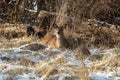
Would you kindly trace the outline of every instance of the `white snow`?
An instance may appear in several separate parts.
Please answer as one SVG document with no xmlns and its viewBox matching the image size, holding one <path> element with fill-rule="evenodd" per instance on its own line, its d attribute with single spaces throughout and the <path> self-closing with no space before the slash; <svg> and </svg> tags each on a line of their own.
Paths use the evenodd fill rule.
<svg viewBox="0 0 120 80">
<path fill-rule="evenodd" d="M 19 63 L 19 59 L 22 57 L 24 57 L 32 62 L 37 63 L 37 62 L 48 61 L 48 63 L 41 64 L 39 68 L 41 68 L 45 66 L 50 63 L 54 63 L 55 60 L 59 60 L 63 54 L 65 57 L 65 61 L 63 61 L 67 64 L 65 65 L 76 66 L 80 66 L 82 65 L 81 61 L 76 58 L 76 53 L 75 53 L 72 51 L 68 50 L 64 50 L 54 49 L 46 48 L 45 50 L 35 51 L 27 50 L 23 50 L 22 48 L 30 44 L 26 44 L 24 45 L 23 45 L 19 47 L 11 48 L 7 49 L 3 48 L 0 48 L 0 80 L 8 80 L 6 79 L 10 77 L 10 75 L 5 73 L 6 71 L 16 68 L 20 68 L 24 70 L 28 70 L 29 72 L 30 73 L 25 73 L 21 75 L 17 75 L 13 78 L 16 80 L 44 80 L 45 75 L 41 76 L 42 77 L 36 75 L 35 73 L 37 70 L 37 68 L 34 68 L 20 65 Z M 89 74 L 91 76 L 92 80 L 120 80 L 120 75 L 115 75 L 115 72 L 104 72 L 100 71 L 95 73 L 96 72 L 91 72 L 89 69 L 88 65 L 92 63 L 95 63 L 90 61 L 86 58 L 84 62 L 88 68 Z M 117 54 L 113 51 L 114 49 L 107 50 L 101 51 L 98 49 L 91 49 L 89 50 L 91 54 L 91 55 L 102 54 L 114 55 Z M 51 79 L 58 77 L 58 80 L 64 80 L 65 77 L 71 77 L 72 75 L 64 73 L 60 74 L 58 74 L 49 76 L 48 80 Z M 52 56 L 47 54 L 47 51 L 50 51 L 54 53 L 55 57 L 52 54 Z M 72 70 L 72 68 L 62 68 L 60 69 L 67 70 Z M 120 74 L 120 69 L 118 69 L 118 73 L 116 74 Z M 31 42 L 33 43 L 29 43 L 32 44 L 36 42 Z M 99 64 L 101 64 L 100 62 Z M 57 66 L 59 66 L 58 64 Z"/>
<path fill-rule="evenodd" d="M 90 75 L 92 78 L 92 80 L 120 80 L 120 76 L 118 77 L 113 76 L 113 73 L 111 72 L 105 72 L 107 73 L 103 72 L 99 72 L 95 73 L 91 73 Z"/>
<path fill-rule="evenodd" d="M 0 80 L 6 80 L 8 76 L 9 75 L 0 73 Z"/>
<path fill-rule="evenodd" d="M 89 51 L 92 55 L 97 54 L 101 53 L 100 52 L 100 50 L 96 49 L 90 49 Z"/>
</svg>

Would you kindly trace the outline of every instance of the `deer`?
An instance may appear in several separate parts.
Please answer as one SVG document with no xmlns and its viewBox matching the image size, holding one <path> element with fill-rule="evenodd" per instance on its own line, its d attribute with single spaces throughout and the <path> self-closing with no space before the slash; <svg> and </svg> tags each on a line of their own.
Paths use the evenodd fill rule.
<svg viewBox="0 0 120 80">
<path fill-rule="evenodd" d="M 64 35 L 64 32 L 63 32 L 66 26 L 66 25 L 65 23 L 62 27 L 58 27 L 58 25 L 54 23 L 53 24 L 52 28 L 53 26 L 53 34 L 47 33 L 40 41 L 40 43 L 49 47 L 50 48 L 59 48 L 57 49 L 62 48 L 63 49 L 68 48 L 69 43 L 68 42 Z"/>
</svg>

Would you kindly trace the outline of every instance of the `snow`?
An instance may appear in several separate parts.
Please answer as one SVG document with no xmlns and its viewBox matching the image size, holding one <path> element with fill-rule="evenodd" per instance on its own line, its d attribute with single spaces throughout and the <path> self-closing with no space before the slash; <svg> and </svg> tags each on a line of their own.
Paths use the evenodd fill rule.
<svg viewBox="0 0 120 80">
<path fill-rule="evenodd" d="M 112 74 L 112 72 L 105 72 L 107 73 L 103 72 L 96 72 L 98 73 L 93 73 L 91 74 L 92 80 L 120 80 L 120 77 L 114 77 Z"/>
<path fill-rule="evenodd" d="M 64 80 L 65 77 L 71 77 L 71 75 L 68 74 L 65 74 L 63 73 L 63 74 L 58 74 L 50 77 L 51 80 L 52 78 L 59 77 L 59 79 L 58 80 Z M 59 76 L 60 76 L 60 77 Z"/>
<path fill-rule="evenodd" d="M 97 54 L 101 53 L 100 52 L 100 50 L 96 49 L 90 49 L 89 51 L 92 55 Z"/>
<path fill-rule="evenodd" d="M 30 73 L 17 74 L 16 75 L 14 78 L 16 80 L 44 80 L 46 77 L 46 75 L 38 76 L 35 73 L 37 70 L 42 68 L 46 66 L 47 65 L 51 64 L 56 63 L 56 61 L 60 59 L 64 56 L 64 63 L 67 63 L 64 65 L 73 66 L 82 66 L 82 62 L 76 58 L 76 53 L 75 53 L 72 51 L 68 50 L 64 50 L 54 49 L 46 48 L 43 50 L 35 51 L 27 50 L 23 50 L 22 48 L 28 45 L 30 45 L 28 44 L 26 44 L 19 47 L 11 48 L 7 49 L 3 48 L 0 48 L 0 80 L 8 80 L 6 79 L 10 77 L 10 74 L 6 74 L 6 72 L 12 69 L 18 68 L 22 69 L 26 71 L 27 69 L 29 72 Z M 107 71 L 108 72 L 102 71 L 94 72 L 90 71 L 89 66 L 87 65 L 92 64 L 94 65 L 95 62 L 91 62 L 87 57 L 84 62 L 88 69 L 89 73 L 89 75 L 92 79 L 93 80 L 120 80 L 120 75 L 115 75 L 115 74 L 114 70 L 113 72 Z M 98 49 L 91 49 L 89 50 L 91 54 L 91 55 L 102 54 L 112 55 L 116 55 L 117 54 L 113 51 L 116 49 L 111 49 L 102 51 Z M 37 68 L 38 67 L 27 66 L 21 65 L 19 60 L 20 60 L 21 57 L 25 57 L 28 60 L 34 63 L 38 63 L 45 62 L 42 64 Z M 60 74 L 51 75 L 46 79 L 51 79 L 51 80 L 57 77 L 58 79 L 59 80 L 64 80 L 65 77 L 70 77 L 74 76 L 66 73 L 62 73 Z M 61 70 L 66 71 L 72 70 L 73 69 L 69 67 L 62 67 Z M 54 55 L 55 56 L 47 54 L 50 50 Z M 120 68 L 118 68 L 118 73 L 116 74 L 120 74 Z M 101 65 L 101 63 L 99 63 L 95 65 Z M 37 42 L 32 42 L 31 44 L 33 44 Z M 76 79 L 74 80 L 78 80 L 80 79 Z M 61 64 L 56 65 L 58 66 Z"/>
</svg>

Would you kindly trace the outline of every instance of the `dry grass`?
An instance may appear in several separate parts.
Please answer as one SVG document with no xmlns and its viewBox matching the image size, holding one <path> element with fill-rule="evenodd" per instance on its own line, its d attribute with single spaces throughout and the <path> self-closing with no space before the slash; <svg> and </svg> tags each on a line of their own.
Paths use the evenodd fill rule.
<svg viewBox="0 0 120 80">
<path fill-rule="evenodd" d="M 24 72 L 25 71 L 21 68 L 13 68 L 15 69 L 10 69 L 4 72 L 7 74 L 11 74 L 14 75 L 12 74 L 18 75 L 22 75 Z"/>
<path fill-rule="evenodd" d="M 27 66 L 32 66 L 30 67 L 34 66 L 34 62 L 30 61 L 30 60 L 23 56 L 23 57 L 20 58 L 20 65 Z"/>
<path fill-rule="evenodd" d="M 48 56 L 53 56 L 53 59 L 52 59 L 47 62 L 45 61 L 37 63 L 36 64 L 33 62 L 24 57 L 24 56 L 20 58 L 20 64 L 24 66 L 30 66 L 35 67 L 39 70 L 36 73 L 37 76 L 43 76 L 43 78 L 45 78 L 49 77 L 54 74 L 59 74 L 64 73 L 72 75 L 73 79 L 74 80 L 74 77 L 83 80 L 90 80 L 89 75 L 87 68 L 83 62 L 80 60 L 85 60 L 87 56 L 92 61 L 96 61 L 96 65 L 90 65 L 90 69 L 94 72 L 107 70 L 107 66 L 111 66 L 111 69 L 120 66 L 120 58 L 119 51 L 117 56 L 96 55 L 91 56 L 88 50 L 91 46 L 93 48 L 95 47 L 108 48 L 113 48 L 117 46 L 119 46 L 120 38 L 120 32 L 115 26 L 111 28 L 106 26 L 98 26 L 100 25 L 95 26 L 96 22 L 94 26 L 94 22 L 91 23 L 88 21 L 89 24 L 86 24 L 82 25 L 81 23 L 89 18 L 106 21 L 110 23 L 115 23 L 115 17 L 119 17 L 120 13 L 120 1 L 118 0 L 111 0 L 113 1 L 107 0 L 60 0 L 47 0 L 49 1 L 44 0 L 42 3 L 40 2 L 39 8 L 42 8 L 39 10 L 47 10 L 45 11 L 41 11 L 39 15 L 38 16 L 39 19 L 40 17 L 39 26 L 45 27 L 44 31 L 47 31 L 54 21 L 55 22 L 60 26 L 64 24 L 67 24 L 67 28 L 64 32 L 65 36 L 68 39 L 70 46 L 68 47 L 76 52 L 76 55 L 77 59 L 81 61 L 82 66 L 73 66 L 66 64 L 65 63 L 65 55 L 59 55 L 61 56 L 57 59 L 53 52 L 48 52 Z M 0 47 L 8 47 L 6 48 L 18 47 L 24 44 L 30 43 L 30 42 L 34 41 L 38 41 L 39 39 L 35 37 L 30 37 L 25 36 L 26 33 L 26 28 L 22 28 L 21 30 L 16 30 L 13 24 L 5 23 L 7 24 L 1 25 L 0 32 L 0 36 L 2 39 L 5 38 L 10 39 L 8 43 L 0 43 Z M 12 18 L 14 14 L 8 14 L 13 8 L 8 8 L 8 10 L 6 5 L 4 5 L 5 9 L 7 10 L 3 11 L 4 8 L 0 7 L 0 11 L 1 11 L 0 17 L 3 18 L 3 21 L 12 22 L 11 18 Z M 22 22 L 21 19 L 23 15 L 29 16 L 33 13 L 26 12 L 28 11 L 23 12 L 19 11 L 18 15 L 19 22 Z M 6 73 L 14 72 L 14 74 L 18 74 L 22 74 L 22 70 L 17 68 L 15 69 L 10 70 Z M 14 75 L 13 76 L 8 78 L 7 80 L 12 80 L 14 77 Z M 25 21 L 27 22 L 27 17 L 24 16 Z M 63 78 L 66 80 L 71 80 L 68 78 Z M 22 27 L 23 26 L 17 25 L 18 27 Z M 11 39 L 13 38 L 20 38 L 18 39 Z M 33 48 L 32 46 L 28 49 Z M 55 14 L 51 16 L 52 13 Z M 120 23 L 118 21 L 116 24 Z M 38 24 L 34 23 L 32 23 L 36 25 Z M 5 14 L 5 16 L 3 15 L 1 14 Z M 21 37 L 24 35 L 25 37 Z M 26 6 L 28 5 L 27 3 Z M 100 65 L 98 64 L 101 63 Z M 65 68 L 64 70 L 62 69 Z"/>
<path fill-rule="evenodd" d="M 116 55 L 118 56 L 112 56 L 105 58 L 107 57 L 103 58 L 103 59 L 105 63 L 103 64 L 106 66 L 115 67 L 119 67 L 120 65 L 120 61 L 119 63 L 120 57 L 120 55 Z"/>
<path fill-rule="evenodd" d="M 79 45 L 79 47 L 74 50 L 74 51 L 76 54 L 77 59 L 81 60 L 85 60 L 87 57 L 91 56 L 88 48 L 86 47 L 82 47 L 84 46 L 80 47 Z"/>
<path fill-rule="evenodd" d="M 35 19 L 40 18 L 40 20 L 38 23 L 40 24 L 39 27 L 44 28 L 45 32 L 51 27 L 52 23 L 55 22 L 60 26 L 64 24 L 67 24 L 68 30 L 69 31 L 65 31 L 65 34 L 71 44 L 70 45 L 71 48 L 73 44 L 75 48 L 78 45 L 80 45 L 81 41 L 85 41 L 88 45 L 94 45 L 98 47 L 102 46 L 111 47 L 115 47 L 113 46 L 120 42 L 119 40 L 120 40 L 118 36 L 119 32 L 114 32 L 108 28 L 107 29 L 101 28 L 100 29 L 101 25 L 98 29 L 98 25 L 97 27 L 91 26 L 89 28 L 85 26 L 81 25 L 82 21 L 84 21 L 89 18 L 100 20 L 107 20 L 107 22 L 114 22 L 115 17 L 119 17 L 118 15 L 120 14 L 119 11 L 120 11 L 119 2 L 118 0 L 111 1 L 107 0 L 106 1 L 102 0 L 94 0 L 90 1 L 86 0 L 80 0 L 72 1 L 60 0 L 62 1 L 56 0 L 52 1 L 48 0 L 49 1 L 37 2 L 42 5 L 38 5 L 39 8 L 44 8 L 39 12 L 38 13 L 38 17 Z M 6 31 L 4 36 L 10 39 L 13 37 L 17 37 L 11 33 L 15 33 L 15 35 L 17 31 L 19 32 L 19 30 L 16 30 L 14 32 L 10 32 L 10 34 L 7 32 Z M 12 24 L 6 23 L 5 26 L 14 26 L 14 24 Z M 1 36 L 3 32 L 4 34 L 4 31 L 1 31 Z M 22 11 L 20 15 L 23 15 Z M 21 25 L 16 25 L 19 26 L 21 27 Z M 28 16 L 27 12 L 26 15 Z M 21 34 L 23 34 L 22 33 L 18 33 Z M 31 14 L 30 12 L 29 14 Z M 21 18 L 20 16 L 19 18 Z M 36 24 L 35 22 L 34 24 Z M 25 32 L 24 30 L 23 32 Z M 8 21 L 9 23 L 9 20 Z"/>
<path fill-rule="evenodd" d="M 31 42 L 39 41 L 39 39 L 38 38 L 34 36 L 29 36 L 31 37 L 23 36 L 25 37 L 17 38 L 13 38 L 9 40 L 10 39 L 1 39 L 1 40 L 0 44 L 1 48 L 7 48 L 20 47 L 22 45 L 27 44 Z M 8 42 L 3 42 L 4 40 Z M 2 40 L 3 40 L 3 41 L 2 42 Z"/>
<path fill-rule="evenodd" d="M 21 68 L 14 68 L 7 70 L 3 73 L 8 75 L 5 76 L 8 76 L 4 79 L 2 80 L 12 80 L 16 79 L 16 76 L 19 75 L 23 75 L 24 74 L 24 70 Z"/>
<path fill-rule="evenodd" d="M 87 68 L 85 64 L 82 62 L 82 66 L 77 70 L 81 70 L 78 72 L 79 73 L 75 75 L 79 76 L 80 79 L 87 80 L 91 80 L 90 76 L 89 78 L 89 73 Z"/>
<path fill-rule="evenodd" d="M 19 38 L 24 36 L 25 34 L 25 29 L 24 25 L 18 24 L 17 25 L 18 28 L 15 27 L 15 24 L 7 23 L 3 23 L 5 24 L 0 24 L 1 28 L 0 29 L 0 36 L 3 38 L 10 39 L 15 38 Z"/>
<path fill-rule="evenodd" d="M 118 41 L 119 37 L 118 35 L 119 31 L 118 33 L 111 32 L 113 31 L 109 28 L 104 27 L 102 28 L 93 27 L 93 29 L 90 29 L 90 34 L 91 32 L 92 37 L 94 37 L 94 39 L 93 43 L 96 47 L 98 45 L 99 46 L 103 46 L 101 45 L 108 47 L 115 47 L 116 44 L 119 43 L 119 39 Z M 118 38 L 117 39 L 117 37 L 118 37 Z"/>
<path fill-rule="evenodd" d="M 120 67 L 120 62 L 119 61 L 120 60 L 120 55 L 119 55 L 120 53 L 119 52 L 117 53 L 117 51 L 116 51 L 116 55 L 113 56 L 107 55 L 104 54 L 104 55 L 101 56 L 99 54 L 98 56 L 100 56 L 100 58 L 96 57 L 96 62 L 94 58 L 95 63 L 94 63 L 96 65 L 90 64 L 90 69 L 92 72 L 98 72 L 98 71 L 112 71 L 112 72 L 115 72 L 117 68 Z M 119 50 L 118 50 L 119 51 Z M 89 58 L 90 59 L 90 58 Z"/>
<path fill-rule="evenodd" d="M 116 27 L 116 30 L 115 31 L 111 28 L 104 26 L 103 27 L 99 26 L 95 26 L 85 25 L 84 23 L 84 25 L 77 27 L 76 30 L 72 31 L 70 29 L 69 32 L 67 32 L 64 34 L 68 36 L 67 37 L 72 46 L 76 47 L 78 44 L 78 46 L 84 44 L 88 47 L 93 47 L 91 46 L 98 47 L 105 47 L 114 48 L 116 46 L 120 46 L 118 45 L 120 41 L 120 36 L 119 38 L 120 34 L 119 36 L 120 33 Z"/>
<path fill-rule="evenodd" d="M 86 24 L 84 24 L 80 26 L 75 27 L 75 29 L 70 29 L 69 24 L 67 27 L 64 31 L 64 34 L 67 39 L 69 42 L 69 48 L 74 49 L 80 45 L 83 44 L 81 45 L 85 44 L 87 48 L 88 47 L 92 47 L 90 46 L 99 47 L 106 47 L 113 48 L 119 44 L 120 40 L 119 33 L 120 35 L 119 29 L 114 26 L 112 29 L 112 25 L 109 27 L 106 26 L 108 25 L 100 26 L 97 24 L 97 26 L 95 26 L 93 25 L 97 23 L 93 22 L 92 25 Z"/>
<path fill-rule="evenodd" d="M 43 78 L 47 78 L 49 75 L 53 74 L 56 68 L 57 64 L 57 63 L 60 59 L 60 61 L 63 59 L 64 55 L 63 54 L 59 56 L 61 57 L 54 59 L 53 59 L 48 62 L 41 62 L 36 64 L 37 69 L 38 67 L 38 72 L 37 70 L 36 75 L 41 76 L 43 76 Z"/>
<path fill-rule="evenodd" d="M 65 35 L 67 35 L 67 39 L 68 37 L 70 43 L 72 44 L 70 45 L 78 45 L 76 44 L 80 45 L 80 43 L 82 40 L 86 42 L 89 45 L 94 45 L 98 47 L 104 46 L 109 47 L 115 47 L 113 46 L 120 42 L 118 37 L 117 39 L 119 32 L 116 33 L 111 30 L 113 29 L 108 28 L 107 29 L 105 25 L 104 28 L 101 28 L 101 25 L 98 29 L 98 25 L 97 27 L 93 26 L 87 27 L 84 25 L 80 26 L 82 21 L 83 21 L 85 17 L 90 18 L 96 19 L 96 18 L 100 20 L 105 20 L 102 18 L 106 17 L 109 23 L 109 19 L 110 21 L 113 16 L 114 18 L 116 13 L 117 15 L 117 11 L 114 9 L 116 9 L 115 5 L 111 5 L 114 4 L 116 4 L 116 6 L 120 5 L 115 3 L 118 1 L 114 0 L 116 1 L 110 1 L 96 0 L 96 1 L 94 0 L 90 1 L 82 0 L 70 1 L 66 1 L 62 0 L 60 5 L 59 3 L 58 7 L 59 6 L 60 6 L 58 10 L 57 10 L 59 15 L 61 16 L 57 15 L 56 22 L 60 25 L 64 25 L 62 24 L 67 23 L 68 25 L 68 31 L 65 31 Z M 71 20 L 70 18 L 66 19 L 65 15 L 74 17 L 75 18 Z M 105 8 L 101 8 L 101 6 L 103 7 Z M 56 0 L 56 4 L 57 2 L 57 0 Z M 83 5 L 86 4 L 88 5 Z M 77 18 L 80 17 L 79 19 Z M 89 26 L 88 24 L 87 26 Z M 77 37 L 76 35 L 77 33 Z M 68 21 L 65 21 L 66 20 Z M 83 35 L 85 36 L 82 36 Z"/>
<path fill-rule="evenodd" d="M 37 63 L 36 66 L 38 69 L 36 73 L 36 75 L 41 76 L 44 78 L 45 78 L 49 77 L 49 79 L 51 75 L 53 75 L 58 74 L 58 75 L 63 73 L 71 75 L 70 80 L 73 78 L 74 80 L 76 78 L 86 80 L 91 80 L 89 76 L 88 77 L 89 74 L 87 68 L 84 63 L 80 63 L 82 64 L 79 66 L 70 65 L 66 64 L 65 59 L 65 55 L 61 54 L 60 56 L 59 54 L 59 58 L 54 58 L 48 61 L 49 62 L 43 62 L 45 61 Z M 55 77 L 51 79 L 56 80 L 59 78 Z M 67 80 L 69 80 L 69 78 L 67 79 L 67 77 L 63 79 Z"/>
</svg>

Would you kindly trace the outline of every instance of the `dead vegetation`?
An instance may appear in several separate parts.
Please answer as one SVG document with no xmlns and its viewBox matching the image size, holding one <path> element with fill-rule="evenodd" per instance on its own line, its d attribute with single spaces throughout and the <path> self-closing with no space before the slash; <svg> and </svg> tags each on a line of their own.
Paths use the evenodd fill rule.
<svg viewBox="0 0 120 80">
<path fill-rule="evenodd" d="M 74 79 L 80 79 L 91 80 L 89 76 L 88 77 L 89 74 L 87 68 L 83 62 L 81 60 L 81 65 L 78 66 L 76 65 L 77 66 L 66 64 L 65 65 L 66 61 L 65 63 L 65 58 L 66 58 L 64 54 L 59 55 L 59 58 L 52 59 L 48 62 L 41 62 L 36 64 L 36 67 L 38 67 L 38 72 L 37 70 L 36 75 L 41 76 L 42 76 L 43 80 L 44 79 L 48 77 L 50 78 L 51 76 L 51 79 L 58 80 L 59 76 L 57 78 L 57 76 L 52 78 L 51 75 L 59 74 L 58 75 L 65 73 L 66 75 L 68 74 L 71 76 L 68 76 L 68 78 L 67 77 L 67 76 L 62 79 L 65 79 L 66 80 L 70 78 L 70 80 L 71 80 Z"/>
<path fill-rule="evenodd" d="M 8 39 L 17 38 L 23 37 L 25 34 L 25 27 L 21 25 L 18 25 L 18 30 L 15 26 L 14 28 L 14 24 L 6 23 L 5 24 L 1 24 L 0 27 L 0 37 L 3 39 L 4 38 Z"/>
<path fill-rule="evenodd" d="M 93 72 L 103 71 L 107 72 L 105 71 L 110 72 L 116 72 L 117 74 L 115 75 L 119 74 L 119 69 L 117 72 L 118 67 L 120 66 L 119 59 L 118 57 L 120 56 L 110 56 L 112 57 L 107 56 L 106 59 L 105 59 L 98 61 L 95 63 L 97 65 L 92 65 L 91 63 L 90 68 L 90 70 Z M 102 64 L 97 64 L 97 63 L 101 63 Z M 109 66 L 109 67 L 108 68 L 108 66 Z"/>
<path fill-rule="evenodd" d="M 20 65 L 27 66 L 33 66 L 34 64 L 35 63 L 29 60 L 23 56 L 20 58 Z"/>
<path fill-rule="evenodd" d="M 5 71 L 5 73 L 10 74 L 18 75 L 22 75 L 23 73 L 23 69 L 21 68 L 16 68 L 12 69 Z"/>
<path fill-rule="evenodd" d="M 51 77 L 51 80 L 56 80 L 59 78 L 57 77 L 53 77 L 52 79 L 51 75 L 64 73 L 69 74 L 68 76 L 64 77 L 64 80 L 72 80 L 76 79 L 87 80 L 91 80 L 86 66 L 83 62 L 86 58 L 88 58 L 92 61 L 96 61 L 96 65 L 90 65 L 90 70 L 94 72 L 96 72 L 100 70 L 107 70 L 106 66 L 110 66 L 111 68 L 109 69 L 114 70 L 120 66 L 119 59 L 120 55 L 114 56 L 107 56 L 103 54 L 101 55 L 91 55 L 89 51 L 89 48 L 103 48 L 101 49 L 109 48 L 120 47 L 120 21 L 119 17 L 120 13 L 120 1 L 118 0 L 43 0 L 36 0 L 38 1 L 37 6 L 38 4 L 38 13 L 29 11 L 30 9 L 34 7 L 31 3 L 27 2 L 30 0 L 17 0 L 21 2 L 17 5 L 17 6 L 6 3 L 0 1 L 0 33 L 0 47 L 3 48 L 7 48 L 20 47 L 21 45 L 29 43 L 33 41 L 38 41 L 48 33 L 52 31 L 53 27 L 52 26 L 54 22 L 59 26 L 65 24 L 68 26 L 64 29 L 63 33 L 65 34 L 65 38 L 67 39 L 69 43 L 69 47 L 68 48 L 74 51 L 77 59 L 81 61 L 82 66 L 74 66 L 66 64 L 65 63 L 66 59 L 66 55 L 61 55 L 58 60 L 54 52 L 46 52 L 48 56 L 53 56 L 52 59 L 47 62 L 46 61 L 35 63 L 28 59 L 23 56 L 20 59 L 20 65 L 24 66 L 31 67 L 31 66 L 37 68 L 37 70 L 35 74 L 40 77 L 41 76 L 43 76 L 43 78 L 47 79 L 47 77 Z M 38 44 L 31 44 L 22 48 L 20 49 L 36 51 L 43 49 L 45 49 L 45 46 L 42 46 Z M 13 73 L 15 74 L 22 74 L 23 70 L 14 68 L 16 69 L 7 71 L 7 73 L 15 72 Z M 11 80 L 13 79 L 15 75 L 11 75 L 7 80 Z M 102 65 L 97 65 L 100 61 Z M 5 39 L 9 41 L 1 41 Z M 23 9 L 20 7 L 22 5 Z M 39 53 L 36 55 L 39 56 Z M 71 76 L 72 74 L 72 77 L 68 77 Z M 30 27 L 27 26 L 30 25 Z M 64 70 L 62 69 L 65 68 Z"/>
<path fill-rule="evenodd" d="M 87 43 L 88 45 L 86 46 L 93 46 L 98 47 L 102 46 L 109 47 L 111 48 L 116 46 L 120 41 L 119 33 L 120 35 L 120 29 L 116 28 L 116 26 L 112 26 L 111 24 L 108 28 L 106 25 L 102 26 L 100 26 L 104 24 L 99 25 L 94 22 L 87 21 L 85 21 L 89 19 L 90 20 L 94 19 L 97 21 L 104 21 L 112 24 L 119 25 L 119 19 L 116 17 L 119 17 L 120 8 L 117 0 L 112 1 L 106 0 L 107 1 L 99 0 L 91 0 L 93 1 L 84 0 L 68 1 L 64 0 L 58 1 L 60 0 L 48 1 L 42 1 L 44 2 L 38 1 L 37 7 L 38 5 L 38 12 L 33 14 L 33 12 L 25 10 L 29 7 L 31 7 L 30 11 L 32 9 L 34 8 L 31 8 L 36 6 L 33 6 L 32 1 L 31 3 L 26 0 L 25 2 L 24 0 L 18 1 L 20 0 L 16 1 L 16 5 L 18 2 L 18 6 L 13 5 L 15 4 L 8 4 L 10 6 L 6 6 L 8 2 L 5 4 L 2 0 L 1 5 L 2 6 L 0 9 L 2 13 L 1 14 L 1 18 L 3 23 L 12 23 L 12 25 L 10 24 L 3 24 L 6 26 L 13 26 L 19 28 L 19 30 L 14 29 L 16 30 L 8 29 L 10 30 L 5 30 L 5 28 L 1 27 L 0 36 L 3 37 L 3 36 L 8 39 L 17 38 L 24 36 L 27 31 L 28 36 L 32 34 L 33 34 L 39 37 L 40 38 L 44 37 L 47 32 L 51 31 L 53 22 L 54 23 L 55 21 L 59 27 L 60 26 L 64 24 L 67 24 L 67 27 L 65 31 L 64 32 L 70 43 L 70 47 L 74 47 L 78 46 L 83 42 Z M 31 27 L 35 28 L 35 31 L 32 30 L 28 31 L 26 29 L 27 27 L 22 30 L 21 29 L 22 26 L 18 25 L 15 25 L 18 23 L 26 24 L 30 24 Z M 17 10 L 21 9 L 20 10 L 17 15 L 16 13 L 17 13 L 13 7 L 13 6 L 17 7 L 16 10 Z M 90 23 L 87 25 L 82 25 L 81 26 L 82 22 Z M 8 14 L 7 14 L 10 10 L 13 11 L 10 15 Z M 3 6 L 9 9 L 3 10 Z M 10 21 L 9 19 L 10 19 L 14 16 L 13 20 Z M 24 10 L 19 6 L 21 6 L 26 9 Z M 4 16 L 3 14 L 7 15 L 3 18 L 2 16 Z M 12 0 L 11 1 L 11 3 L 12 3 Z M 23 21 L 21 20 L 24 19 Z"/>
<path fill-rule="evenodd" d="M 117 55 L 111 55 L 111 56 L 107 54 L 104 54 L 107 52 L 103 52 L 103 54 L 98 54 L 90 56 L 88 59 L 95 62 L 94 64 L 96 65 L 90 64 L 89 66 L 91 71 L 94 72 L 102 71 L 111 72 L 116 72 L 116 75 L 119 74 L 119 71 L 116 70 L 119 68 L 120 64 L 119 60 L 120 58 L 119 59 L 120 54 L 119 49 L 118 50 L 114 50 L 114 53 Z"/>
</svg>

